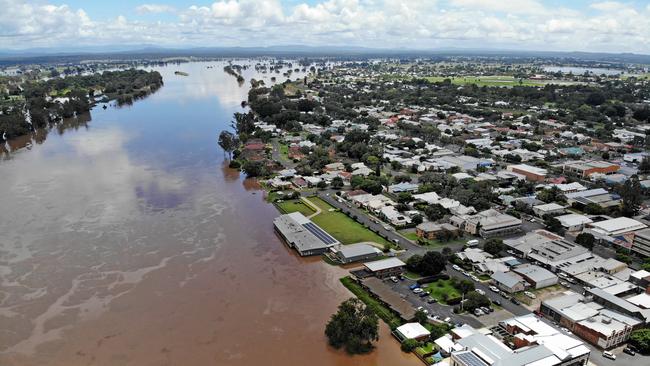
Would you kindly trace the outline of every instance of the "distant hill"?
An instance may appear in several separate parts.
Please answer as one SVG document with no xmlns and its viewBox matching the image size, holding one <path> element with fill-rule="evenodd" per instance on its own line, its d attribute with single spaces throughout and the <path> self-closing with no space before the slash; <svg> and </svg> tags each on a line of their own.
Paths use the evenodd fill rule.
<svg viewBox="0 0 650 366">
<path fill-rule="evenodd" d="M 117 45 L 113 46 L 75 47 L 67 49 L 55 48 L 38 48 L 22 50 L 8 50 L 0 51 L 0 64 L 12 64 L 60 62 L 73 62 L 84 59 L 127 59 L 195 56 L 200 57 L 254 57 L 258 56 L 295 57 L 319 57 L 328 56 L 339 57 L 343 56 L 358 57 L 437 57 L 460 56 L 481 56 L 527 58 L 548 58 L 572 60 L 576 61 L 614 63 L 633 63 L 650 64 L 650 55 L 623 53 L 558 52 L 540 51 L 502 50 L 478 49 L 454 49 L 450 48 L 425 50 L 405 49 L 386 49 L 361 47 L 286 45 L 263 47 L 205 47 L 183 48 L 168 48 L 151 45 L 134 45 L 128 46 Z"/>
</svg>

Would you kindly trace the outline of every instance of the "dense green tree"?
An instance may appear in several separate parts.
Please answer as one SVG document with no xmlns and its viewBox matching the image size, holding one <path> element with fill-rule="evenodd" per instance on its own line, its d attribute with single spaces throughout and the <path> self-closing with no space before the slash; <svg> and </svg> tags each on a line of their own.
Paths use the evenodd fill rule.
<svg viewBox="0 0 650 366">
<path fill-rule="evenodd" d="M 637 215 L 640 209 L 641 204 L 643 201 L 643 191 L 638 178 L 635 174 L 629 179 L 620 187 L 619 192 L 622 200 L 621 211 L 622 215 L 627 217 L 631 217 Z"/>
<path fill-rule="evenodd" d="M 551 215 L 545 215 L 544 218 L 544 224 L 549 231 L 556 233 L 560 233 L 563 231 L 563 227 L 561 223 L 558 219 Z"/>
<path fill-rule="evenodd" d="M 410 265 L 408 261 L 407 264 L 411 270 L 424 276 L 436 275 L 446 268 L 445 267 L 447 261 L 444 255 L 439 252 L 435 251 L 429 251 L 420 257 L 420 256 L 415 255 L 408 259 L 410 260 L 414 257 L 416 257 Z"/>
<path fill-rule="evenodd" d="M 645 328 L 643 329 L 639 329 L 632 332 L 630 336 L 630 343 L 640 352 L 644 354 L 650 353 L 650 328 Z"/>
<path fill-rule="evenodd" d="M 325 328 L 325 333 L 331 346 L 338 349 L 343 348 L 350 354 L 354 354 L 367 353 L 373 349 L 372 341 L 377 341 L 379 337 L 378 330 L 378 319 L 372 310 L 364 305 L 359 299 L 352 298 L 345 301 L 339 305 L 337 313 L 333 314 Z"/>
<path fill-rule="evenodd" d="M 436 221 L 442 219 L 448 212 L 442 205 L 438 204 L 431 204 L 433 205 L 429 205 L 425 208 L 424 212 L 428 219 L 432 221 Z"/>
<path fill-rule="evenodd" d="M 487 240 L 484 244 L 483 248 L 485 252 L 489 253 L 495 256 L 499 255 L 499 253 L 505 249 L 505 244 L 504 246 L 503 241 L 504 240 L 493 238 Z"/>
<path fill-rule="evenodd" d="M 592 250 L 595 244 L 595 237 L 590 233 L 581 233 L 576 237 L 575 242 L 578 244 L 589 249 L 590 250 Z"/>
</svg>

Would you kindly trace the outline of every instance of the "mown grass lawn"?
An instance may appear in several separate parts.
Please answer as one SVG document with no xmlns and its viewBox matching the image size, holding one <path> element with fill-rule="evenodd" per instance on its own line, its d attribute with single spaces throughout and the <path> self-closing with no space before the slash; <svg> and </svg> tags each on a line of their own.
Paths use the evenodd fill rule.
<svg viewBox="0 0 650 366">
<path fill-rule="evenodd" d="M 418 347 L 415 349 L 415 352 L 422 356 L 433 353 L 436 348 L 435 347 L 434 343 L 430 342 L 427 342 L 425 345 Z"/>
<path fill-rule="evenodd" d="M 321 213 L 311 218 L 311 220 L 343 244 L 351 244 L 361 242 L 375 242 L 383 245 L 391 243 L 346 215 L 338 211 L 330 211 L 333 207 L 321 199 L 314 197 L 310 197 L 309 200 L 323 210 Z"/>
<path fill-rule="evenodd" d="M 286 213 L 301 212 L 304 216 L 308 216 L 316 212 L 313 209 L 301 201 L 299 200 L 289 200 L 281 202 L 276 202 L 276 204 L 280 210 Z"/>
<path fill-rule="evenodd" d="M 426 286 L 426 290 L 430 293 L 430 296 L 437 300 L 440 303 L 445 304 L 447 299 L 456 298 L 461 296 L 461 293 L 457 289 L 453 287 L 450 280 L 438 280 L 431 283 Z"/>
</svg>

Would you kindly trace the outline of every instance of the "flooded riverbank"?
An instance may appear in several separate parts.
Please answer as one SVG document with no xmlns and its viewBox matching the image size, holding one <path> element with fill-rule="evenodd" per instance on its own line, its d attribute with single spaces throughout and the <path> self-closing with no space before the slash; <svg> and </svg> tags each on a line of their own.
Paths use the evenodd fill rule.
<svg viewBox="0 0 650 366">
<path fill-rule="evenodd" d="M 0 365 L 250 365 L 256 363 L 334 365 L 418 365 L 416 357 L 403 354 L 383 323 L 379 347 L 371 355 L 351 357 L 327 347 L 323 327 L 340 302 L 351 295 L 337 280 L 347 272 L 314 258 L 302 259 L 287 249 L 274 233 L 271 222 L 278 212 L 264 201 L 262 192 L 225 166 L 215 136 L 225 128 L 247 94 L 247 86 L 239 86 L 235 78 L 223 72 L 223 64 L 190 63 L 160 68 L 166 85 L 151 96 L 123 108 L 94 109 L 82 128 L 53 132 L 27 149 L 13 149 L 0 164 L 2 210 L 0 216 Z M 176 70 L 187 72 L 189 76 L 173 75 Z M 248 70 L 244 74 L 249 80 L 254 71 Z M 271 75 L 253 75 L 270 80 Z"/>
</svg>

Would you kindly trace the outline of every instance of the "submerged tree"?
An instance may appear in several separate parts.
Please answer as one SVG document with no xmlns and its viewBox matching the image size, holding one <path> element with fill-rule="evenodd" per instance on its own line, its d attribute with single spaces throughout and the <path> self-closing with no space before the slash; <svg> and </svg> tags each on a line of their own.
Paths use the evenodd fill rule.
<svg viewBox="0 0 650 366">
<path fill-rule="evenodd" d="M 232 159 L 232 152 L 236 149 L 239 144 L 239 140 L 237 136 L 232 133 L 232 132 L 223 130 L 220 134 L 218 139 L 218 143 L 223 150 L 227 153 L 230 159 Z"/>
<path fill-rule="evenodd" d="M 331 346 L 338 349 L 345 348 L 346 352 L 353 354 L 367 353 L 373 349 L 372 342 L 378 340 L 378 318 L 371 309 L 365 306 L 359 299 L 351 298 L 340 304 L 337 313 L 333 314 L 330 320 L 326 326 L 325 333 Z"/>
</svg>

